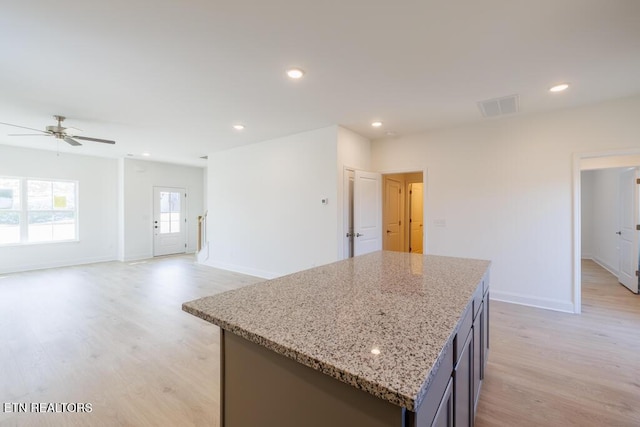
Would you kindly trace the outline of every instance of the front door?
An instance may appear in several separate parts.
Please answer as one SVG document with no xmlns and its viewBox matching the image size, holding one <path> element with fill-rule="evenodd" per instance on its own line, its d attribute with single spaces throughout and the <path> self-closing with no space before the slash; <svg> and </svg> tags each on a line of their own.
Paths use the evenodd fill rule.
<svg viewBox="0 0 640 427">
<path fill-rule="evenodd" d="M 638 232 L 635 227 L 639 223 L 638 218 L 638 186 L 637 181 L 639 177 L 638 168 L 629 168 L 621 173 L 620 180 L 620 230 L 618 231 L 620 246 L 620 263 L 618 281 L 635 293 L 638 293 L 639 287 L 638 277 L 635 272 L 639 269 L 639 263 Z"/>
<path fill-rule="evenodd" d="M 380 250 L 382 249 L 382 220 L 381 216 L 382 208 L 381 174 L 373 172 L 355 171 L 354 190 L 354 228 L 355 232 L 354 243 L 354 255 L 356 256 Z"/>
<path fill-rule="evenodd" d="M 154 187 L 154 256 L 166 255 L 186 252 L 186 199 L 185 190 L 180 188 Z"/>
</svg>

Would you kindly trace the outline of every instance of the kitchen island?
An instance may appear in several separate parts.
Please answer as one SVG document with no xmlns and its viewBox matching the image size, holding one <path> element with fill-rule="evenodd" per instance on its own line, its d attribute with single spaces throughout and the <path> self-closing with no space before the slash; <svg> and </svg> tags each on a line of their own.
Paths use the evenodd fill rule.
<svg viewBox="0 0 640 427">
<path fill-rule="evenodd" d="M 221 424 L 226 427 L 245 426 L 431 426 L 472 425 L 489 346 L 489 261 L 382 251 L 345 260 L 183 304 L 183 310 L 221 327 Z"/>
</svg>

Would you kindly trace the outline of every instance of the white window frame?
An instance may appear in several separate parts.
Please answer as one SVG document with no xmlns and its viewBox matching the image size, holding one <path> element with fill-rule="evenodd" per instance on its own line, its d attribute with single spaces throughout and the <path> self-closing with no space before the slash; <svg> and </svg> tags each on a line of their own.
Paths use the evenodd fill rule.
<svg viewBox="0 0 640 427">
<path fill-rule="evenodd" d="M 75 180 L 46 178 L 34 177 L 4 176 L 0 176 L 3 179 L 12 179 L 19 180 L 20 209 L 19 212 L 20 236 L 20 241 L 11 243 L 0 243 L 0 247 L 31 245 L 56 244 L 60 243 L 77 242 L 80 240 L 79 231 L 79 203 L 79 182 Z M 73 210 L 74 214 L 74 233 L 75 237 L 72 239 L 64 239 L 41 241 L 29 241 L 28 230 L 29 226 L 28 222 L 29 212 L 37 212 L 37 210 L 29 210 L 28 205 L 28 181 L 43 181 L 52 183 L 73 183 L 75 192 L 75 206 Z M 50 211 L 55 213 L 55 208 L 50 210 L 42 210 L 46 212 Z M 16 212 L 16 210 L 8 210 L 11 212 Z"/>
</svg>

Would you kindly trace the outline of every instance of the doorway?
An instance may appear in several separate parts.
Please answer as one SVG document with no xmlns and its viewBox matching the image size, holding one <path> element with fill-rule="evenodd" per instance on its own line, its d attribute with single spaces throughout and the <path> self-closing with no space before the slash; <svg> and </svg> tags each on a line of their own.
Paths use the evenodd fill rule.
<svg viewBox="0 0 640 427">
<path fill-rule="evenodd" d="M 158 256 L 181 253 L 186 253 L 186 192 L 184 188 L 154 187 L 153 191 L 154 195 L 154 220 L 153 229 L 154 235 L 153 244 L 154 250 L 153 255 Z"/>
<path fill-rule="evenodd" d="M 595 262 L 616 277 L 618 282 L 634 293 L 638 293 L 638 277 L 635 272 L 639 269 L 638 236 L 638 185 L 639 171 L 637 167 L 617 167 L 581 171 L 581 220 L 582 224 L 581 257 Z"/>
<path fill-rule="evenodd" d="M 424 197 L 423 172 L 408 172 L 408 173 L 383 174 L 383 250 L 417 253 L 423 253 L 424 227 L 423 203 Z"/>
<path fill-rule="evenodd" d="M 573 245 L 573 311 L 581 314 L 582 288 L 581 278 L 582 274 L 581 262 L 583 257 L 592 258 L 597 255 L 589 252 L 583 245 L 590 236 L 583 230 L 589 220 L 587 209 L 583 209 L 583 202 L 587 203 L 586 198 L 591 196 L 585 192 L 585 187 L 589 185 L 587 180 L 589 176 L 585 172 L 608 170 L 615 168 L 634 168 L 640 165 L 640 149 L 596 153 L 574 154 L 573 163 L 573 234 L 574 238 Z M 620 228 L 621 221 L 614 227 L 610 227 L 607 234 L 609 238 L 620 239 L 622 232 Z M 617 278 L 621 260 L 617 258 L 608 265 L 611 267 L 603 266 Z M 637 270 L 637 256 L 632 256 L 634 266 Z M 616 241 L 612 244 L 617 247 L 613 250 L 618 250 L 620 242 Z M 610 204 L 619 204 L 621 200 L 617 199 Z M 639 231 L 633 230 L 637 240 Z M 632 203 L 637 209 L 638 200 Z M 620 185 L 619 178 L 615 178 Z"/>
</svg>

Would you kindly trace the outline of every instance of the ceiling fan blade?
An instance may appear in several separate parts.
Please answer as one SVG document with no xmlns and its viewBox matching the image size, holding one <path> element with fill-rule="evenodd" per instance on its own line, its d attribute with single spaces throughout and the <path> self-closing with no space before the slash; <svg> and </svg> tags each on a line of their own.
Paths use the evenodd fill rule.
<svg viewBox="0 0 640 427">
<path fill-rule="evenodd" d="M 111 144 L 115 144 L 115 141 L 103 139 L 94 138 L 81 136 L 74 136 L 74 138 L 81 140 L 91 141 L 96 142 Z"/>
<path fill-rule="evenodd" d="M 3 122 L 0 122 L 1 125 L 5 125 L 10 126 L 21 128 L 35 131 L 40 132 L 46 134 L 49 132 L 41 130 L 27 127 L 17 125 Z"/>
<path fill-rule="evenodd" d="M 73 146 L 81 146 L 82 144 L 75 140 L 68 136 L 64 138 L 64 141 Z"/>
<path fill-rule="evenodd" d="M 41 134 L 9 134 L 6 136 L 50 136 L 50 134 L 48 133 L 45 133 Z"/>
</svg>

